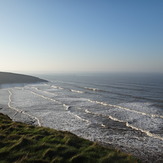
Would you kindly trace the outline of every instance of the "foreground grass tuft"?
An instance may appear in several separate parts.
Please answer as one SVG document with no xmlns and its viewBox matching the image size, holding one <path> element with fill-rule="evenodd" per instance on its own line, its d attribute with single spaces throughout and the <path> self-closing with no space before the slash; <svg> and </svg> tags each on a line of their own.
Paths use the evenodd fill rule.
<svg viewBox="0 0 163 163">
<path fill-rule="evenodd" d="M 10 163 L 14 162 L 19 163 L 58 163 L 56 162 L 64 163 L 68 162 L 77 163 L 110 163 L 108 162 L 115 163 L 138 163 L 139 161 L 130 155 L 122 153 L 122 152 L 112 149 L 105 148 L 93 142 L 80 138 L 75 135 L 68 132 L 57 131 L 53 129 L 38 127 L 33 126 L 18 122 L 14 122 L 7 116 L 0 113 L 0 163 Z"/>
</svg>

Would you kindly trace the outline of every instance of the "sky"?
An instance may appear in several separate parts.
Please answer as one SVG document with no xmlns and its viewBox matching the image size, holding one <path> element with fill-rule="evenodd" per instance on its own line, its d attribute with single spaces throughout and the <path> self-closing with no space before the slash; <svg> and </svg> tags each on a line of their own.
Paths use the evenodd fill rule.
<svg viewBox="0 0 163 163">
<path fill-rule="evenodd" d="M 0 71 L 37 73 L 74 72 L 156 72 L 163 73 L 163 0 L 0 0 Z"/>
</svg>

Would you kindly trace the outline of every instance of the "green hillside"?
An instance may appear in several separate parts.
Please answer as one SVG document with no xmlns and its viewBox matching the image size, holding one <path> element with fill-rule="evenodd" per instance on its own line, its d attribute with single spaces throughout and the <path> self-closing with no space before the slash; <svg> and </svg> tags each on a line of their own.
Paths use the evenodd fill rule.
<svg viewBox="0 0 163 163">
<path fill-rule="evenodd" d="M 68 162 L 77 163 L 138 163 L 139 161 L 130 155 L 121 152 L 113 149 L 105 148 L 93 142 L 80 138 L 75 135 L 68 132 L 57 131 L 53 129 L 46 128 L 33 126 L 18 122 L 14 122 L 7 116 L 0 113 L 0 163 L 14 163 L 12 162 L 20 163 L 55 163 L 60 162 L 64 163 Z"/>
<path fill-rule="evenodd" d="M 8 84 L 23 83 L 35 83 L 42 82 L 46 82 L 48 81 L 39 78 L 27 75 L 18 74 L 5 72 L 0 72 L 0 84 Z"/>
</svg>

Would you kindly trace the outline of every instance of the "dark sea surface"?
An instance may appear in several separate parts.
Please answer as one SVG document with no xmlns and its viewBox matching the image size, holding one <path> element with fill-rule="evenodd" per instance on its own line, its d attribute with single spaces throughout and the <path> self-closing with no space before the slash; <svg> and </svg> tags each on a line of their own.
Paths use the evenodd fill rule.
<svg viewBox="0 0 163 163">
<path fill-rule="evenodd" d="M 140 157 L 146 162 L 161 162 L 163 158 L 163 74 L 86 74 L 78 75 L 74 74 L 64 75 L 55 74 L 53 75 L 40 75 L 40 77 L 49 81 L 49 83 L 33 84 L 22 86 L 16 85 L 13 87 L 5 87 L 0 89 L 0 104 L 2 109 L 0 111 L 9 115 L 12 119 L 35 124 L 49 127 L 61 130 L 66 130 L 88 139 L 99 142 L 105 145 L 112 146 Z"/>
</svg>

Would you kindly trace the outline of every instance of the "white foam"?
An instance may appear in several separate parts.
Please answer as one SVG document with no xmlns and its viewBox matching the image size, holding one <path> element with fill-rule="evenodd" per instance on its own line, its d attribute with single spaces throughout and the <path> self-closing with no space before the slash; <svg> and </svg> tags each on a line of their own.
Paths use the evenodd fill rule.
<svg viewBox="0 0 163 163">
<path fill-rule="evenodd" d="M 41 123 L 40 120 L 36 117 L 29 114 L 23 111 L 11 106 L 12 101 L 11 100 L 12 93 L 9 89 L 8 91 L 9 93 L 9 97 L 8 106 L 9 108 L 16 111 L 16 113 L 12 116 L 14 117 L 17 113 L 21 113 L 35 119 L 37 122 L 39 127 L 40 125 L 41 127 Z"/>
<path fill-rule="evenodd" d="M 163 140 L 163 137 L 160 136 L 156 134 L 154 134 L 149 131 L 136 127 L 123 120 L 121 120 L 110 115 L 108 116 L 107 116 L 109 119 L 119 122 L 124 123 L 126 126 L 138 131 L 140 131 L 151 137 L 158 139 Z M 85 112 L 91 114 L 99 116 L 103 116 L 102 117 L 104 116 L 105 118 L 106 116 L 105 117 L 104 115 L 92 112 L 87 109 L 86 108 Z"/>
<path fill-rule="evenodd" d="M 49 95 L 53 95 L 52 96 L 56 94 L 43 90 L 41 90 L 36 87 L 28 87 L 28 86 L 25 88 L 29 88 L 31 91 L 31 88 L 36 90 L 38 92 L 44 93 Z"/>
<path fill-rule="evenodd" d="M 48 97 L 44 96 L 32 91 L 30 91 L 31 93 L 41 97 L 47 100 L 55 102 L 59 104 L 63 104 L 62 103 L 58 101 Z"/>
<path fill-rule="evenodd" d="M 104 106 L 107 106 L 121 109 L 125 110 L 139 114 L 151 117 L 155 117 L 162 118 L 163 120 L 163 116 L 162 115 L 152 114 L 142 112 L 135 110 L 125 107 L 117 105 L 110 104 L 102 102 L 96 101 L 95 101 L 88 99 L 89 102 L 94 103 L 100 104 Z"/>
<path fill-rule="evenodd" d="M 59 103 L 57 104 L 62 104 L 63 106 L 64 107 L 65 107 L 67 111 L 69 110 L 70 106 L 68 106 L 68 105 L 56 100 L 50 98 L 36 93 L 32 91 L 30 92 L 45 99 L 48 100 L 55 102 Z M 81 120 L 86 122 L 89 123 L 90 123 L 88 120 L 84 119 L 77 115 L 71 112 L 70 113 L 79 119 L 81 119 Z"/>
<path fill-rule="evenodd" d="M 50 87 L 57 89 L 58 87 L 53 85 Z"/>
<path fill-rule="evenodd" d="M 154 134 L 149 131 L 141 129 L 129 124 L 130 123 L 126 122 L 126 126 L 129 127 L 133 128 L 132 129 L 140 131 L 151 137 L 158 139 L 163 140 L 163 137 L 160 136 L 156 134 Z"/>
<path fill-rule="evenodd" d="M 85 89 L 95 91 L 99 91 L 97 90 L 99 89 L 95 88 L 84 87 Z"/>
<path fill-rule="evenodd" d="M 61 87 L 59 87 L 57 88 L 62 90 L 64 88 Z"/>
<path fill-rule="evenodd" d="M 71 89 L 71 92 L 80 93 L 84 93 L 81 91 Z"/>
<path fill-rule="evenodd" d="M 83 118 L 82 118 L 79 116 L 73 113 L 70 114 L 72 114 L 79 119 L 88 123 L 89 123 L 91 122 L 87 120 Z"/>
<path fill-rule="evenodd" d="M 152 103 L 146 102 L 145 103 L 141 102 L 132 102 L 128 103 L 123 103 L 119 104 L 120 106 L 130 108 L 133 110 L 144 112 L 148 114 L 154 115 L 158 115 L 162 116 L 162 110 L 158 108 L 155 107 L 155 105 L 154 107 Z M 151 117 L 155 117 L 157 116 L 153 116 Z"/>
<path fill-rule="evenodd" d="M 92 113 L 87 109 L 85 109 L 86 114 L 87 113 Z"/>
<path fill-rule="evenodd" d="M 106 126 L 107 125 L 101 124 L 101 126 L 105 128 Z"/>
<path fill-rule="evenodd" d="M 65 104 L 62 105 L 67 109 L 65 110 L 69 110 L 70 106 L 69 106 Z"/>
</svg>

